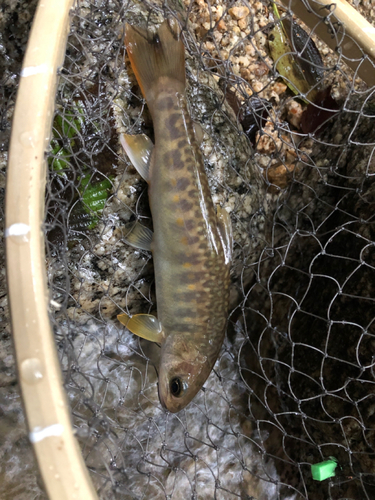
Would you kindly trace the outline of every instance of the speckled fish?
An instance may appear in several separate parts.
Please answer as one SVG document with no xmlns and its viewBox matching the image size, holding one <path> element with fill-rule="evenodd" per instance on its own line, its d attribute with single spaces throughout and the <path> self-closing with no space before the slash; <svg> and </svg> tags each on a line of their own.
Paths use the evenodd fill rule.
<svg viewBox="0 0 375 500">
<path fill-rule="evenodd" d="M 154 128 L 155 146 L 146 135 L 121 135 L 120 140 L 133 165 L 149 184 L 149 200 L 155 233 L 137 223 L 127 238 L 127 242 L 136 247 L 153 251 L 157 306 L 157 317 L 147 314 L 137 314 L 132 317 L 122 314 L 117 317 L 130 331 L 139 336 L 161 344 L 161 355 L 159 371 L 159 397 L 163 406 L 172 412 L 178 412 L 191 401 L 206 381 L 220 352 L 225 333 L 229 297 L 230 265 L 232 253 L 232 232 L 229 214 L 222 208 L 214 208 L 199 146 L 188 110 L 185 92 L 185 69 L 184 48 L 176 21 L 166 20 L 154 35 L 143 29 L 126 25 L 125 43 L 132 67 L 151 114 Z"/>
</svg>

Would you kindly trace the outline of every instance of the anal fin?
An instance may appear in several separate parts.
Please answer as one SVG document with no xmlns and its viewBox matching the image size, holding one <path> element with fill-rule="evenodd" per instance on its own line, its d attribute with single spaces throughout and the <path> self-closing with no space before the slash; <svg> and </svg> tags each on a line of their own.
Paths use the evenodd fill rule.
<svg viewBox="0 0 375 500">
<path fill-rule="evenodd" d="M 222 242 L 225 255 L 225 263 L 230 264 L 232 258 L 233 248 L 233 234 L 231 221 L 229 213 L 225 209 L 218 206 L 217 208 L 217 212 L 218 228 L 220 237 Z"/>
<path fill-rule="evenodd" d="M 200 123 L 198 122 L 193 121 L 193 125 L 195 137 L 199 145 L 201 145 L 203 142 L 204 135 L 204 131 Z"/>
</svg>

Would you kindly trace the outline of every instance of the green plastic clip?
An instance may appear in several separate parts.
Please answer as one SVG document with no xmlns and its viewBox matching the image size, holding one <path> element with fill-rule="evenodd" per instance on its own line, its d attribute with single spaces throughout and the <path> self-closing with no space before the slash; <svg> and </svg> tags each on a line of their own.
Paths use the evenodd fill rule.
<svg viewBox="0 0 375 500">
<path fill-rule="evenodd" d="M 333 457 L 329 457 L 329 460 L 324 461 L 316 464 L 311 465 L 311 471 L 313 479 L 318 481 L 322 481 L 328 478 L 335 476 L 335 470 L 337 466 L 337 460 Z"/>
</svg>

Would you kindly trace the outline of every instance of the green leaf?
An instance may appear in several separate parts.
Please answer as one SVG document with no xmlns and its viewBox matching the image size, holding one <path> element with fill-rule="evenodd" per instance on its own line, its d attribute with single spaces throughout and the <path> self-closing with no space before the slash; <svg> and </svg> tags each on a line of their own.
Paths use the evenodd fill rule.
<svg viewBox="0 0 375 500">
<path fill-rule="evenodd" d="M 82 197 L 81 201 L 84 209 L 88 213 L 93 214 L 101 212 L 104 208 L 110 191 L 112 187 L 112 183 L 109 179 L 105 179 L 102 181 L 92 183 L 92 177 L 87 173 L 81 180 L 79 190 Z M 95 228 L 99 219 L 93 215 L 92 221 L 88 228 L 91 229 Z"/>
<path fill-rule="evenodd" d="M 293 53 L 293 49 L 285 30 L 277 8 L 275 4 L 273 4 L 273 9 L 276 20 L 274 28 L 270 32 L 268 39 L 270 54 L 273 60 L 276 64 L 276 68 L 278 72 L 283 78 L 288 87 L 291 89 L 294 94 L 308 97 L 309 101 L 314 101 L 317 91 L 317 90 L 310 85 L 305 76 L 303 71 L 300 66 L 297 59 Z"/>
<path fill-rule="evenodd" d="M 73 149 L 75 144 L 74 139 L 79 134 L 84 123 L 83 119 L 84 115 L 84 106 L 83 101 L 79 100 L 73 103 L 72 111 L 66 111 L 64 115 L 56 114 L 53 125 L 53 136 L 50 144 L 54 157 L 49 157 L 49 166 L 55 171 L 61 171 L 67 169 L 69 166 L 69 158 L 70 154 L 67 150 L 67 146 L 64 148 L 62 143 L 64 138 L 69 140 L 69 149 Z"/>
</svg>

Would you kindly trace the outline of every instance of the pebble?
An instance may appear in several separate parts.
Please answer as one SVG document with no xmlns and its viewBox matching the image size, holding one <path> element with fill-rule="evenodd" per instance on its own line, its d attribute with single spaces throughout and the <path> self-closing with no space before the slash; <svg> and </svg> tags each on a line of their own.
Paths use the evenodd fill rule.
<svg viewBox="0 0 375 500">
<path fill-rule="evenodd" d="M 245 18 L 249 13 L 249 9 L 245 6 L 237 6 L 229 9 L 228 12 L 233 19 L 239 20 Z"/>
</svg>

